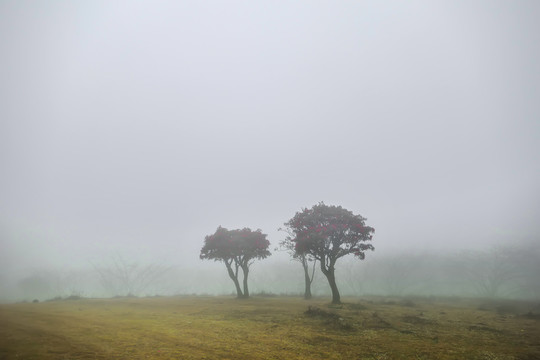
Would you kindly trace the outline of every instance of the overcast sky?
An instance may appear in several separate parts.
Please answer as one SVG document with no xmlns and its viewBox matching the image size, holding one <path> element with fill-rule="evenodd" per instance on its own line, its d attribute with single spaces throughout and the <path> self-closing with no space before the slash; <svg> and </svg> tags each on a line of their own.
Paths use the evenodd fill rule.
<svg viewBox="0 0 540 360">
<path fill-rule="evenodd" d="M 523 239 L 540 239 L 540 1 L 531 1 L 135 1 L 0 1 L 0 262 L 5 272 L 24 267 L 75 266 L 119 252 L 129 257 L 199 264 L 198 254 L 205 236 L 220 226 L 262 228 L 274 247 L 284 236 L 276 230 L 297 211 L 321 201 L 345 207 L 367 218 L 376 231 L 373 243 L 377 252 L 416 248 L 467 248 Z"/>
</svg>

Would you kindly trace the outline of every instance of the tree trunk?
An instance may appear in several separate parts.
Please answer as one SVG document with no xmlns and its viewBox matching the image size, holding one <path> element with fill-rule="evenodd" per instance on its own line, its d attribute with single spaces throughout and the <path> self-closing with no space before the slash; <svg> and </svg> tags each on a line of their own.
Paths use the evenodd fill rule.
<svg viewBox="0 0 540 360">
<path fill-rule="evenodd" d="M 232 268 L 231 264 L 225 262 L 228 272 L 228 273 L 230 277 L 233 281 L 234 282 L 237 294 L 237 298 L 241 298 L 245 296 L 244 295 L 242 292 L 238 279 L 237 272 L 236 275 Z"/>
<path fill-rule="evenodd" d="M 340 294 L 336 283 L 334 273 L 334 269 L 331 269 L 326 276 L 328 280 L 330 287 L 332 291 L 332 304 L 341 304 L 340 298 Z"/>
<path fill-rule="evenodd" d="M 326 268 L 324 259 L 322 259 L 321 262 L 321 270 L 325 276 L 326 276 L 330 286 L 332 293 L 332 304 L 341 304 L 340 298 L 340 294 L 335 280 L 335 276 L 334 271 L 335 271 L 333 262 L 330 262 L 330 265 Z"/>
<path fill-rule="evenodd" d="M 248 281 L 249 268 L 248 265 L 244 265 L 243 267 L 242 265 L 243 275 L 243 290 L 244 288 L 243 297 L 245 298 L 249 298 Z"/>
<path fill-rule="evenodd" d="M 307 260 L 303 257 L 302 264 L 304 269 L 305 281 L 305 286 L 304 299 L 308 300 L 312 298 L 311 288 L 311 284 L 312 280 L 310 277 L 309 272 L 309 268 Z"/>
</svg>

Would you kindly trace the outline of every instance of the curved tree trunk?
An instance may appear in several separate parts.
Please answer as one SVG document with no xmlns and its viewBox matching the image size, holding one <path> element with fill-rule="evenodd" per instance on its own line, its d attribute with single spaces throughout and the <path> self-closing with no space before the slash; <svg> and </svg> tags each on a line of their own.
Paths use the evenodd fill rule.
<svg viewBox="0 0 540 360">
<path fill-rule="evenodd" d="M 340 294 L 336 283 L 333 268 L 331 272 L 330 270 L 327 276 L 326 274 L 331 289 L 332 291 L 332 304 L 341 304 L 340 298 Z"/>
<path fill-rule="evenodd" d="M 335 275 L 334 262 L 331 261 L 329 267 L 328 265 L 328 269 L 325 265 L 325 263 L 324 258 L 321 262 L 321 270 L 326 277 L 329 283 L 332 293 L 332 304 L 341 304 L 340 298 L 340 294 L 335 280 Z"/>
<path fill-rule="evenodd" d="M 233 281 L 234 282 L 237 294 L 237 298 L 241 298 L 245 296 L 244 295 L 242 292 L 238 279 L 237 272 L 235 273 L 232 268 L 231 264 L 227 262 L 225 262 L 228 272 L 228 273 L 230 277 Z"/>
<path fill-rule="evenodd" d="M 243 297 L 245 298 L 249 298 L 248 281 L 249 267 L 248 265 L 244 265 L 243 267 L 242 265 L 243 275 L 243 289 L 244 289 L 243 293 Z"/>
</svg>

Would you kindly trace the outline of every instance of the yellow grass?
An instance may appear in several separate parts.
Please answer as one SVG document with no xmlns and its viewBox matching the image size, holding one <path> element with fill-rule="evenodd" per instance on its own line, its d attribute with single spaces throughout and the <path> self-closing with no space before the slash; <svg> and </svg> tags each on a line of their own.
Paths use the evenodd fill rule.
<svg viewBox="0 0 540 360">
<path fill-rule="evenodd" d="M 159 298 L 95 299 L 2 305 L 0 309 L 0 359 L 487 359 L 510 359 L 523 360 L 540 359 L 540 321 L 534 313 L 524 316 L 532 304 L 505 304 L 506 308 L 494 305 L 479 309 L 480 302 L 419 299 L 410 301 L 369 298 L 363 299 L 345 299 L 345 305 L 338 307 L 329 306 L 328 299 L 305 300 L 285 297 L 255 298 L 240 300 L 229 297 L 165 297 Z"/>
</svg>

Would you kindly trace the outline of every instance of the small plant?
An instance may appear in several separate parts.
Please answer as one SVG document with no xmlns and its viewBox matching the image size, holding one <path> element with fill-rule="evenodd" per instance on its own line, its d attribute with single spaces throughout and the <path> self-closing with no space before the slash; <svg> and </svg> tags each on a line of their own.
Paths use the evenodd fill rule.
<svg viewBox="0 0 540 360">
<path fill-rule="evenodd" d="M 399 302 L 400 307 L 401 306 L 408 307 L 415 307 L 415 303 L 412 300 L 408 299 L 404 299 Z"/>
<path fill-rule="evenodd" d="M 336 314 L 331 312 L 326 311 L 315 306 L 309 306 L 307 310 L 303 313 L 306 315 L 312 317 L 317 317 L 333 319 L 340 317 Z"/>
<path fill-rule="evenodd" d="M 335 313 L 326 311 L 317 307 L 309 306 L 307 310 L 303 313 L 308 316 L 323 319 L 325 325 L 333 328 L 338 330 L 347 331 L 351 331 L 355 328 L 350 324 L 343 318 L 339 315 Z"/>
<path fill-rule="evenodd" d="M 352 310 L 365 310 L 368 308 L 364 305 L 359 303 L 356 303 L 352 304 L 348 304 L 347 307 Z"/>
</svg>

